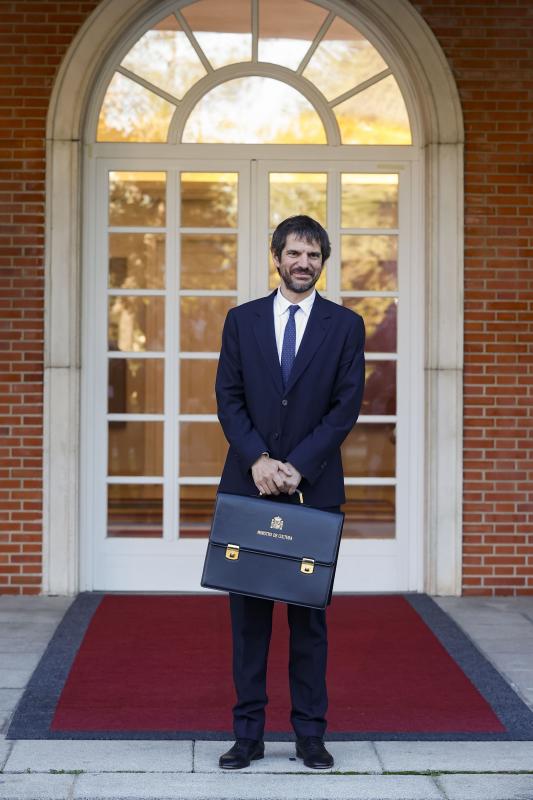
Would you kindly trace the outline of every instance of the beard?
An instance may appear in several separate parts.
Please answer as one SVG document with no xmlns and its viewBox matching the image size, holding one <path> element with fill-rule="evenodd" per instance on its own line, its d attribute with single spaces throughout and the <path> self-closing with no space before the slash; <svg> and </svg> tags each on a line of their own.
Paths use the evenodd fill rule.
<svg viewBox="0 0 533 800">
<path fill-rule="evenodd" d="M 316 284 L 320 277 L 322 270 L 322 268 L 316 271 L 307 271 L 304 273 L 308 276 L 308 280 L 303 281 L 297 280 L 293 277 L 288 269 L 278 267 L 278 272 L 288 289 L 296 293 L 304 293 L 308 291 Z"/>
</svg>

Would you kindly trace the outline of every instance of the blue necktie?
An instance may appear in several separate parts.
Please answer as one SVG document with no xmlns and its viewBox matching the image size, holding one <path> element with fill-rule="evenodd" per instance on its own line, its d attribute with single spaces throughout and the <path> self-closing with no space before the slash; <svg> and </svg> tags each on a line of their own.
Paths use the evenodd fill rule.
<svg viewBox="0 0 533 800">
<path fill-rule="evenodd" d="M 286 388 L 295 357 L 296 343 L 296 336 L 295 313 L 300 309 L 299 305 L 291 305 L 289 308 L 289 318 L 286 324 L 283 340 L 281 356 L 281 368 L 283 384 Z"/>
</svg>

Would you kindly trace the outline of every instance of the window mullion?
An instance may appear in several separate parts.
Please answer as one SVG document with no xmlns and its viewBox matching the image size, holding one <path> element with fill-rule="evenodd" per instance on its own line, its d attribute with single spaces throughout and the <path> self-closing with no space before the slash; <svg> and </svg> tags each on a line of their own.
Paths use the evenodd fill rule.
<svg viewBox="0 0 533 800">
<path fill-rule="evenodd" d="M 300 63 L 296 71 L 296 74 L 301 75 L 307 66 L 312 57 L 331 25 L 335 17 L 335 13 L 331 11 L 321 26 L 309 49 Z"/>
<path fill-rule="evenodd" d="M 252 62 L 256 63 L 258 60 L 258 49 L 259 27 L 259 13 L 258 0 L 251 0 L 251 17 L 252 39 Z"/>
<path fill-rule="evenodd" d="M 180 102 L 178 98 L 167 92 L 162 88 L 154 84 L 142 77 L 120 65 L 116 70 L 122 75 L 130 80 L 139 84 L 149 91 L 165 100 L 174 106 L 178 106 Z"/>
<path fill-rule="evenodd" d="M 212 73 L 214 71 L 213 67 L 196 39 L 193 32 L 185 18 L 181 13 L 179 9 L 176 9 L 174 13 L 191 44 L 201 61 L 204 67 L 208 73 Z"/>
<path fill-rule="evenodd" d="M 163 528 L 163 538 L 167 541 L 173 541 L 177 538 L 176 523 L 179 502 L 177 481 L 179 461 L 179 439 L 177 405 L 179 401 L 179 361 L 178 357 L 180 322 L 179 291 L 179 188 L 179 169 L 168 169 L 167 174 L 167 207 L 166 286 L 166 301 L 165 318 L 166 322 L 165 341 L 165 392 L 164 481 Z"/>
<path fill-rule="evenodd" d="M 340 95 L 329 101 L 328 105 L 332 108 L 338 105 L 356 95 L 364 91 L 382 80 L 392 74 L 392 69 L 387 68 Z"/>
</svg>

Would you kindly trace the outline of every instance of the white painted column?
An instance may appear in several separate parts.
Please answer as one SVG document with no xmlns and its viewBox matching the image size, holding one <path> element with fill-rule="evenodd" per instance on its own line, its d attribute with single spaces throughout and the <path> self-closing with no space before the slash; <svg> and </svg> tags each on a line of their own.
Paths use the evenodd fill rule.
<svg viewBox="0 0 533 800">
<path fill-rule="evenodd" d="M 43 522 L 43 593 L 72 594 L 78 590 L 78 532 L 80 397 L 80 243 L 79 239 L 80 223 L 80 144 L 76 141 L 49 141 L 47 148 L 48 170 L 47 175 L 46 272 L 48 277 L 45 294 L 44 431 L 43 473 L 44 493 Z"/>
<path fill-rule="evenodd" d="M 461 594 L 462 516 L 463 362 L 463 145 L 459 143 L 429 145 L 426 150 L 428 212 L 426 223 L 428 227 L 427 276 L 427 342 L 425 372 L 426 376 L 426 449 L 427 471 L 426 508 L 426 591 L 432 594 Z"/>
</svg>

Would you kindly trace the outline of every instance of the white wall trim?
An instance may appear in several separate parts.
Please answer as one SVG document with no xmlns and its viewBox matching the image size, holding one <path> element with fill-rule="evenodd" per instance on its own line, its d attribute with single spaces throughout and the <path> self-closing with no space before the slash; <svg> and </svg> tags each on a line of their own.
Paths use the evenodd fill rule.
<svg viewBox="0 0 533 800">
<path fill-rule="evenodd" d="M 461 107 L 451 70 L 433 33 L 407 0 L 331 0 L 330 7 L 348 15 L 356 11 L 362 32 L 367 32 L 383 50 L 402 88 L 414 129 L 414 139 L 425 151 L 426 263 L 426 484 L 425 515 L 427 534 L 425 589 L 433 594 L 461 594 L 462 483 L 463 220 L 463 131 Z M 44 426 L 44 572 L 42 592 L 72 595 L 79 587 L 80 396 L 81 262 L 82 131 L 103 65 L 120 46 L 129 30 L 143 19 L 171 5 L 153 0 L 103 0 L 83 25 L 71 45 L 60 68 L 51 97 L 47 123 L 47 159 Z"/>
</svg>

